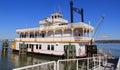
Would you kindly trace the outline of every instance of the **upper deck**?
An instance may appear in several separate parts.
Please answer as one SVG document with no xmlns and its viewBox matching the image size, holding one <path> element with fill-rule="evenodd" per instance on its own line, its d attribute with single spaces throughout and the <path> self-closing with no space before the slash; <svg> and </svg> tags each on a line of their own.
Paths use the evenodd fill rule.
<svg viewBox="0 0 120 70">
<path fill-rule="evenodd" d="M 70 29 L 77 28 L 82 28 L 86 30 L 93 31 L 94 31 L 94 29 L 91 25 L 81 22 L 72 23 L 68 23 L 68 21 L 62 18 L 62 14 L 59 12 L 52 14 L 51 15 L 49 19 L 48 17 L 43 20 L 39 21 L 40 26 L 38 27 L 31 28 L 17 29 L 16 31 L 17 33 L 22 32 L 36 32 L 47 31 L 60 30 Z"/>
<path fill-rule="evenodd" d="M 76 23 L 72 23 L 72 27 L 71 24 L 71 23 L 66 24 L 68 25 L 60 25 L 46 26 L 37 27 L 29 28 L 17 29 L 16 31 L 17 33 L 26 32 L 35 32 L 48 31 L 61 30 L 63 30 L 75 28 L 81 28 L 87 31 L 87 30 L 94 31 L 94 27 L 88 24 L 82 22 L 78 22 Z"/>
<path fill-rule="evenodd" d="M 91 32 L 94 33 L 94 27 L 90 25 L 83 22 L 80 22 L 68 23 L 68 21 L 62 18 L 62 14 L 58 12 L 58 13 L 53 14 L 49 17 L 51 18 L 47 18 L 41 21 L 40 22 L 40 26 L 38 27 L 28 28 L 18 29 L 15 31 L 19 34 L 19 38 L 16 38 L 17 41 L 27 41 L 36 42 L 34 41 L 41 42 L 47 42 L 45 41 L 50 42 L 88 42 L 93 38 L 92 35 L 91 33 L 90 35 Z"/>
</svg>

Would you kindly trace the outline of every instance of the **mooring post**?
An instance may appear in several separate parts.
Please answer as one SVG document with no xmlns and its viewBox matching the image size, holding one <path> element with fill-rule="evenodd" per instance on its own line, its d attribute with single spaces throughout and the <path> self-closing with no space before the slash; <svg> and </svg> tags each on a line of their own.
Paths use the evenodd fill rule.
<svg viewBox="0 0 120 70">
<path fill-rule="evenodd" d="M 2 54 L 6 54 L 8 52 L 8 48 L 9 44 L 7 40 L 5 40 L 2 44 Z"/>
</svg>

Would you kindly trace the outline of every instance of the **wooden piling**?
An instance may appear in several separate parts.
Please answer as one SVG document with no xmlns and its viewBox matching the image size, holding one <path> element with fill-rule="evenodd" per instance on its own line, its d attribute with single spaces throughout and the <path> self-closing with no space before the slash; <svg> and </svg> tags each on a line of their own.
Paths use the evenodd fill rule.
<svg viewBox="0 0 120 70">
<path fill-rule="evenodd" d="M 2 44 L 2 54 L 4 54 L 8 53 L 8 48 L 9 44 L 7 40 L 5 40 Z"/>
</svg>

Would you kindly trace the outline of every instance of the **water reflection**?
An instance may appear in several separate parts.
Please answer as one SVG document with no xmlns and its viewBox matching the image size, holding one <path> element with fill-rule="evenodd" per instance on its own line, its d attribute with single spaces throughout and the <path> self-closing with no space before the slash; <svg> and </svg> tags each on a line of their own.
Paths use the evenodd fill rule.
<svg viewBox="0 0 120 70">
<path fill-rule="evenodd" d="M 13 67 L 11 62 L 10 64 L 10 61 L 8 53 L 3 53 L 1 50 L 0 52 L 1 53 L 0 56 L 1 54 L 0 59 L 0 70 L 11 70 Z"/>
<path fill-rule="evenodd" d="M 1 46 L 0 47 L 0 70 L 12 70 L 14 68 L 23 67 L 24 66 L 36 64 L 44 62 L 57 60 L 60 58 L 55 57 L 42 55 L 36 54 L 37 55 L 33 54 L 27 54 L 26 56 L 22 55 L 24 56 L 21 55 L 21 57 L 18 52 L 12 52 L 12 49 L 11 51 L 9 46 L 8 51 L 8 53 L 2 53 L 2 46 Z M 1 44 L 0 42 L 0 46 Z"/>
<path fill-rule="evenodd" d="M 19 67 L 27 66 L 28 65 L 38 64 L 43 62 L 47 62 L 47 61 L 56 60 L 59 58 L 55 57 L 52 58 L 52 57 L 48 58 L 50 56 L 34 55 L 34 54 L 27 54 L 26 56 L 19 55 L 17 52 L 14 52 L 10 54 L 11 62 L 14 63 L 14 67 L 17 68 Z M 47 59 L 48 58 L 48 59 Z"/>
</svg>

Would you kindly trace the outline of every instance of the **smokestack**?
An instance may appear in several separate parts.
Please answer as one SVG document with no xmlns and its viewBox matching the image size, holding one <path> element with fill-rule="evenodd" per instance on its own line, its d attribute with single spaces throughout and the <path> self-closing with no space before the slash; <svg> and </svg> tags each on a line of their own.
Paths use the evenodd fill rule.
<svg viewBox="0 0 120 70">
<path fill-rule="evenodd" d="M 82 7 L 81 12 L 81 21 L 84 22 L 84 14 L 83 16 L 84 12 Z"/>
<path fill-rule="evenodd" d="M 70 13 L 71 19 L 71 23 L 73 23 L 73 3 L 74 2 L 70 1 Z"/>
</svg>

